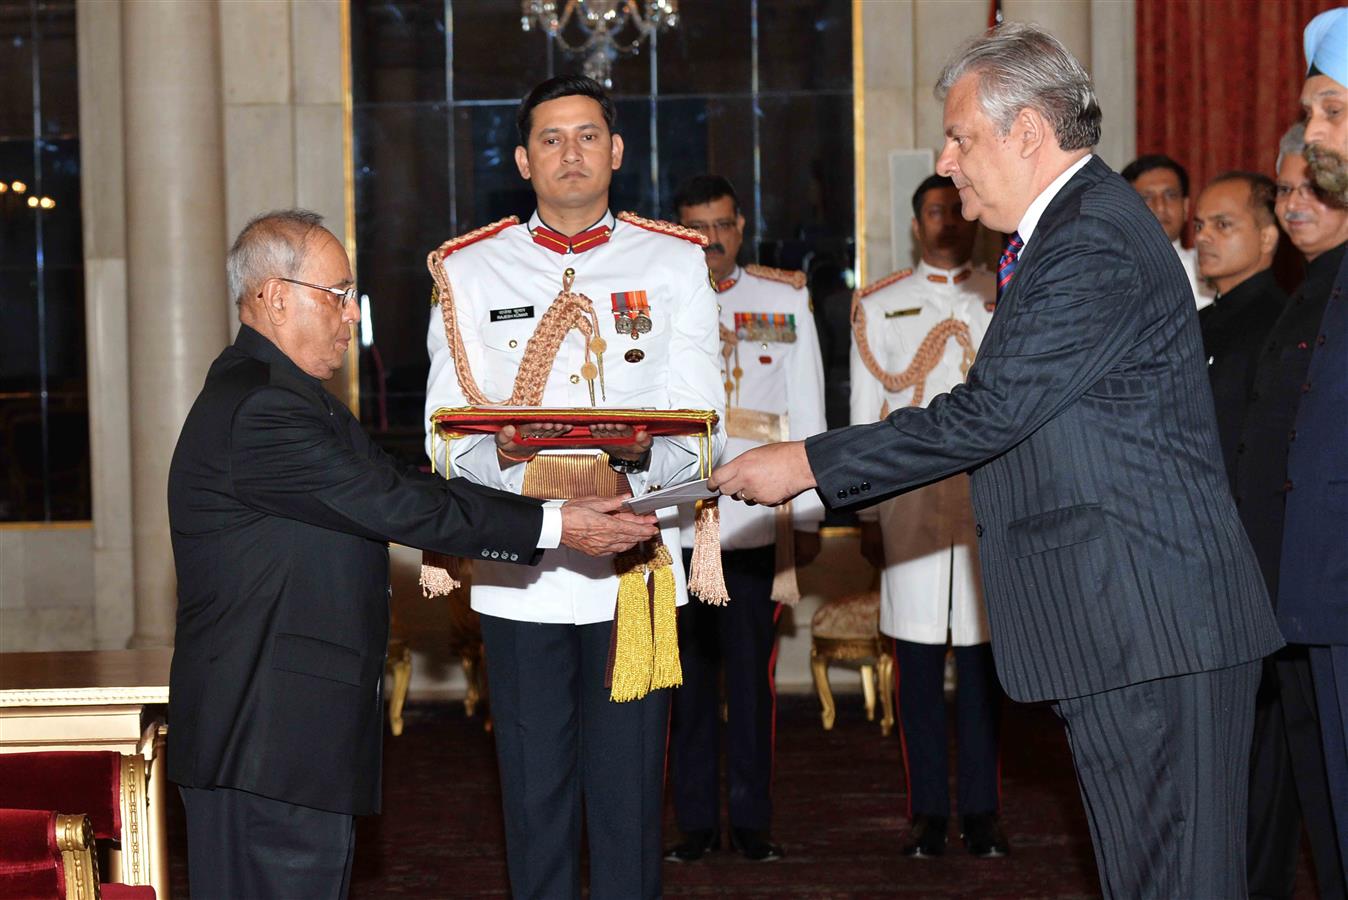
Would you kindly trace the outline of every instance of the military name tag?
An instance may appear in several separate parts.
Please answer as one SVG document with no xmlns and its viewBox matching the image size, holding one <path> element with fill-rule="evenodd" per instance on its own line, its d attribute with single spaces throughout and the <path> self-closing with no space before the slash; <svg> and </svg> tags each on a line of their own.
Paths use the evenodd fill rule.
<svg viewBox="0 0 1348 900">
<path fill-rule="evenodd" d="M 510 308 L 496 309 L 490 311 L 490 321 L 495 322 L 516 320 L 523 319 L 529 319 L 534 317 L 534 306 L 523 306 Z"/>
<path fill-rule="evenodd" d="M 907 309 L 903 309 L 885 312 L 885 319 L 917 315 L 921 312 L 920 308 L 909 308 Z"/>
</svg>

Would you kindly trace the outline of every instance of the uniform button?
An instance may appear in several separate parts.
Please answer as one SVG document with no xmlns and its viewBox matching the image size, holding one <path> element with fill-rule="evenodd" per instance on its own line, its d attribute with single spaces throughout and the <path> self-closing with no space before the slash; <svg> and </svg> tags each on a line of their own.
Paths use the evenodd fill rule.
<svg viewBox="0 0 1348 900">
<path fill-rule="evenodd" d="M 848 495 L 847 490 L 841 489 L 837 491 L 837 499 L 845 499 Z"/>
<path fill-rule="evenodd" d="M 1305 341 L 1299 341 L 1296 347 L 1300 350 L 1304 350 L 1308 349 L 1309 344 Z"/>
<path fill-rule="evenodd" d="M 491 551 L 490 558 L 495 559 L 499 559 L 500 555 L 498 551 Z"/>
<path fill-rule="evenodd" d="M 1307 381 L 1301 387 L 1301 392 L 1304 394 L 1310 392 L 1311 388 L 1311 382 Z"/>
<path fill-rule="evenodd" d="M 518 554 L 513 553 L 511 554 L 510 555 L 510 561 L 515 562 L 513 561 L 518 561 Z"/>
<path fill-rule="evenodd" d="M 518 340 L 513 339 L 508 342 L 509 348 L 514 349 L 518 347 Z"/>
<path fill-rule="evenodd" d="M 484 559 L 485 558 L 489 557 L 490 554 L 488 550 L 485 549 L 481 551 L 481 555 Z"/>
<path fill-rule="evenodd" d="M 1284 482 L 1283 488 L 1284 492 L 1288 492 L 1292 491 L 1294 486 L 1292 481 L 1293 480 L 1289 479 Z"/>
<path fill-rule="evenodd" d="M 864 482 L 859 486 L 863 492 L 869 491 L 871 486 L 870 486 L 869 482 Z"/>
<path fill-rule="evenodd" d="M 580 376 L 577 374 L 572 374 L 569 379 L 573 385 L 578 384 L 580 380 Z"/>
<path fill-rule="evenodd" d="M 975 529 L 975 533 L 977 537 L 981 537 L 983 534 L 983 526 L 980 524 L 976 524 Z"/>
<path fill-rule="evenodd" d="M 849 488 L 848 490 L 851 495 L 859 495 L 860 491 L 858 486 L 854 485 Z"/>
</svg>

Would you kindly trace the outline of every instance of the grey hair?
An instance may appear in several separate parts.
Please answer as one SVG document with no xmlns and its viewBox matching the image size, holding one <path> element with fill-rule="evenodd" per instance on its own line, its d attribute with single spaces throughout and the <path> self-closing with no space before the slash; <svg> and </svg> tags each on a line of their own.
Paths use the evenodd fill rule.
<svg viewBox="0 0 1348 900">
<path fill-rule="evenodd" d="M 1100 141 L 1102 113 L 1089 75 L 1074 56 L 1057 38 L 1036 24 L 1006 23 L 964 43 L 942 70 L 935 89 L 936 98 L 943 101 L 954 84 L 967 74 L 978 75 L 978 96 L 984 113 L 1002 135 L 1009 133 L 1016 115 L 1025 108 L 1035 109 L 1049 121 L 1062 151 L 1092 148 Z"/>
<path fill-rule="evenodd" d="M 1305 123 L 1299 121 L 1290 126 L 1280 139 L 1278 153 L 1275 164 L 1275 173 L 1280 173 L 1285 159 L 1289 156 L 1304 155 L 1305 149 Z"/>
<path fill-rule="evenodd" d="M 244 226 L 228 252 L 226 263 L 229 294 L 236 304 L 242 306 L 246 297 L 256 292 L 261 282 L 270 277 L 294 277 L 300 270 L 306 245 L 313 231 L 322 228 L 323 218 L 320 214 L 301 209 L 273 210 L 255 217 Z"/>
</svg>

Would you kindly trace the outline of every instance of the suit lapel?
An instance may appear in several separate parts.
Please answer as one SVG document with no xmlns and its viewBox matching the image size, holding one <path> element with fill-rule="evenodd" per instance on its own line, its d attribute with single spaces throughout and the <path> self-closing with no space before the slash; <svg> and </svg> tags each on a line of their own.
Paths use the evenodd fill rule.
<svg viewBox="0 0 1348 900">
<path fill-rule="evenodd" d="M 1094 156 L 1074 175 L 1067 182 L 1048 204 L 1035 227 L 1031 238 L 1017 261 L 1016 272 L 998 308 L 1010 306 L 1019 293 L 1018 288 L 1023 285 L 1048 239 L 1052 230 L 1076 195 L 1111 171 L 1099 157 Z"/>
</svg>

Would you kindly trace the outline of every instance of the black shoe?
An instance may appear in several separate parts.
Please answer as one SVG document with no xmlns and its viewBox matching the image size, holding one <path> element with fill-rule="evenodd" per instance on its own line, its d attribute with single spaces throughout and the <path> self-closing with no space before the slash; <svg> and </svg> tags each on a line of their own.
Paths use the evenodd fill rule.
<svg viewBox="0 0 1348 900">
<path fill-rule="evenodd" d="M 707 853 L 719 849 L 720 840 L 716 832 L 710 829 L 689 831 L 684 833 L 682 841 L 666 850 L 664 857 L 665 861 L 685 863 L 698 861 L 703 858 Z"/>
<path fill-rule="evenodd" d="M 783 858 L 784 852 L 781 846 L 772 842 L 767 831 L 747 829 L 731 828 L 732 846 L 747 860 L 758 862 L 774 861 Z"/>
<path fill-rule="evenodd" d="M 1010 854 L 1009 843 L 1001 827 L 996 814 L 989 812 L 962 816 L 962 837 L 967 849 L 971 854 L 981 858 L 999 858 Z"/>
<path fill-rule="evenodd" d="M 913 817 L 909 843 L 905 844 L 901 851 L 904 856 L 912 858 L 928 858 L 942 856 L 947 840 L 947 817 L 941 816 L 918 814 Z"/>
</svg>

